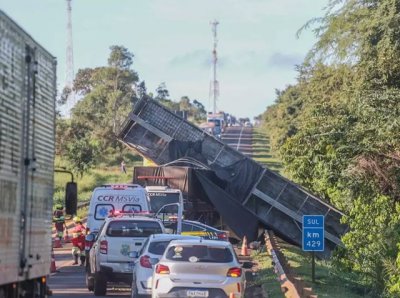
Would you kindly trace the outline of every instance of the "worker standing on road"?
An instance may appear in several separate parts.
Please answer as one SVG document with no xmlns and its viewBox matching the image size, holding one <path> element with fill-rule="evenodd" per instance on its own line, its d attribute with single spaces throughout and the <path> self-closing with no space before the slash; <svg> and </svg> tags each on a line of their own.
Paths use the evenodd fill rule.
<svg viewBox="0 0 400 298">
<path fill-rule="evenodd" d="M 74 260 L 74 265 L 78 265 L 78 259 L 80 259 L 81 265 L 82 266 L 84 265 L 85 261 L 85 239 L 86 229 L 82 223 L 82 220 L 77 216 L 73 219 L 75 226 L 72 231 L 73 236 L 71 240 L 73 246 L 72 249 L 72 253 Z"/>
<path fill-rule="evenodd" d="M 53 214 L 53 221 L 55 226 L 56 232 L 57 233 L 56 237 L 58 237 L 60 241 L 62 240 L 64 233 L 64 226 L 66 230 L 66 228 L 65 219 L 63 210 L 63 206 L 61 204 L 57 204 L 55 207 L 56 209 Z"/>
</svg>

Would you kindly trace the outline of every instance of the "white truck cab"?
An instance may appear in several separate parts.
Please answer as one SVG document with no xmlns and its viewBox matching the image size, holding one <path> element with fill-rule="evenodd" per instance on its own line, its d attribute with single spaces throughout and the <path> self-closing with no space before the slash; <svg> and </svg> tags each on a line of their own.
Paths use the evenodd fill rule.
<svg viewBox="0 0 400 298">
<path fill-rule="evenodd" d="M 149 200 L 147 194 L 146 189 L 137 184 L 107 184 L 95 188 L 91 196 L 87 220 L 87 227 L 92 232 L 98 231 L 102 224 L 109 214 L 117 212 L 149 212 L 150 210 Z"/>
<path fill-rule="evenodd" d="M 146 186 L 147 196 L 148 194 L 151 211 L 157 215 L 163 222 L 169 219 L 165 216 L 175 216 L 177 219 L 177 234 L 180 234 L 182 230 L 182 223 L 184 207 L 183 197 L 182 192 L 178 189 L 174 189 L 167 186 Z"/>
</svg>

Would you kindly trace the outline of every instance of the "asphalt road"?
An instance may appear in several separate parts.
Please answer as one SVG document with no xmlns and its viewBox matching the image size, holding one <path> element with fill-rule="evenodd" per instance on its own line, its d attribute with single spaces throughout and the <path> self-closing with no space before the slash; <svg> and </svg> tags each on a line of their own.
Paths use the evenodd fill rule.
<svg viewBox="0 0 400 298">
<path fill-rule="evenodd" d="M 78 266 L 71 264 L 73 263 L 71 253 L 71 246 L 67 245 L 64 249 L 55 249 L 55 255 L 57 271 L 56 273 L 51 274 L 49 281 L 49 286 L 53 293 L 52 297 L 61 298 L 78 298 L 94 297 L 93 292 L 89 292 L 86 287 L 85 280 L 85 271 L 83 266 Z M 130 297 L 130 288 L 116 288 L 108 288 L 107 293 L 107 297 Z"/>
<path fill-rule="evenodd" d="M 234 149 L 239 151 L 248 156 L 251 157 L 252 151 L 252 127 L 233 126 L 235 127 L 226 127 L 226 130 L 221 139 L 224 143 L 230 146 Z"/>
</svg>

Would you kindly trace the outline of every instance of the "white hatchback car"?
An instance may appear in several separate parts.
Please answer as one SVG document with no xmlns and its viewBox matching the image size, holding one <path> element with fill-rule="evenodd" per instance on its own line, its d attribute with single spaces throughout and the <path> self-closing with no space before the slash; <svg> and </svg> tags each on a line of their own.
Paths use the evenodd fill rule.
<svg viewBox="0 0 400 298">
<path fill-rule="evenodd" d="M 173 240 L 181 240 L 185 239 L 190 240 L 199 240 L 201 237 L 193 236 L 187 236 L 175 234 L 154 234 L 147 239 L 142 248 L 141 251 L 131 254 L 132 258 L 137 258 L 134 265 L 132 283 L 132 290 L 131 297 L 136 298 L 145 295 L 151 296 L 152 278 L 155 264 L 156 264 L 164 253 L 167 246 Z"/>
<path fill-rule="evenodd" d="M 171 241 L 162 257 L 156 267 L 153 274 L 152 289 L 152 298 L 171 297 L 198 297 L 227 298 L 232 294 L 237 298 L 243 298 L 246 284 L 244 273 L 242 266 L 239 262 L 232 246 L 229 242 L 213 240 L 177 240 Z M 243 268 L 251 268 L 252 263 L 248 262 L 243 264 Z"/>
</svg>

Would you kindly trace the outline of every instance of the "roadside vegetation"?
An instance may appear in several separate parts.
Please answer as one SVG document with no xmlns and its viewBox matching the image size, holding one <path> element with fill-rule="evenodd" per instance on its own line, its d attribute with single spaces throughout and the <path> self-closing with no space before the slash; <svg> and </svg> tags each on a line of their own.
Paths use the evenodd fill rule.
<svg viewBox="0 0 400 298">
<path fill-rule="evenodd" d="M 337 250 L 332 268 L 343 274 L 359 272 L 365 285 L 364 294 L 376 297 L 400 297 L 400 91 L 400 0 L 363 1 L 330 1 L 326 15 L 310 22 L 304 29 L 313 28 L 318 40 L 302 64 L 298 66 L 298 78 L 296 83 L 277 92 L 275 104 L 269 107 L 262 115 L 264 130 L 268 132 L 273 150 L 278 152 L 289 178 L 309 189 L 345 213 L 343 221 L 351 230 L 341 238 L 347 249 Z"/>
<path fill-rule="evenodd" d="M 296 276 L 301 278 L 305 281 L 305 285 L 313 288 L 314 292 L 320 297 L 328 297 L 339 298 L 344 297 L 348 298 L 369 297 L 374 297 L 373 295 L 368 296 L 369 288 L 360 272 L 352 271 L 341 271 L 336 268 L 334 263 L 330 261 L 316 260 L 316 283 L 312 283 L 311 272 L 311 255 L 303 251 L 297 247 L 284 242 L 280 240 L 279 245 L 289 264 Z M 270 169 L 276 171 L 285 177 L 285 174 L 282 163 L 279 158 L 277 153 L 272 150 L 269 135 L 261 128 L 255 128 L 253 131 L 253 144 L 254 160 L 258 161 Z M 266 252 L 254 253 L 253 257 L 259 265 L 258 277 L 255 282 L 263 287 L 265 293 L 267 293 L 269 298 L 284 297 L 273 266 L 271 256 Z"/>
</svg>

